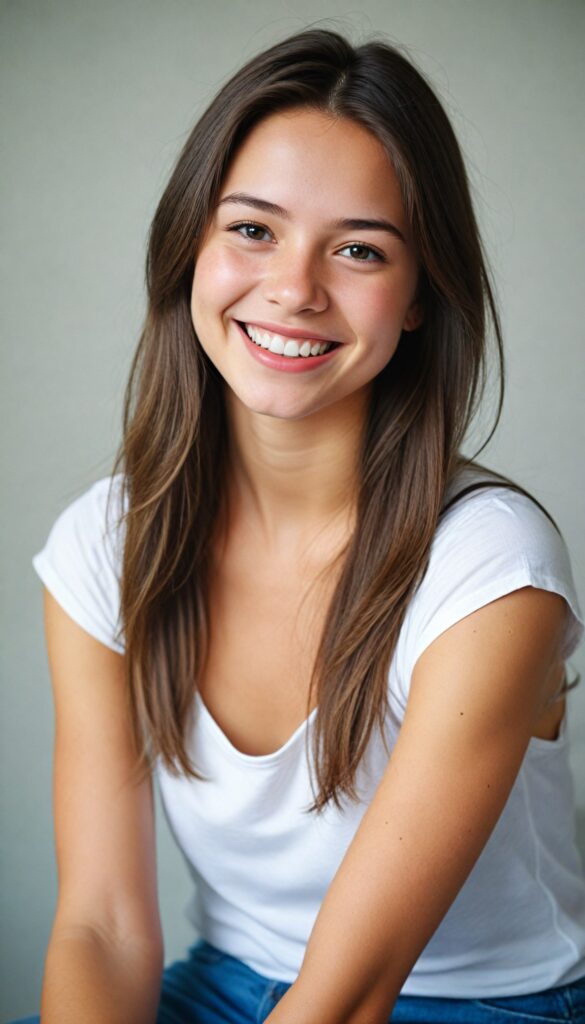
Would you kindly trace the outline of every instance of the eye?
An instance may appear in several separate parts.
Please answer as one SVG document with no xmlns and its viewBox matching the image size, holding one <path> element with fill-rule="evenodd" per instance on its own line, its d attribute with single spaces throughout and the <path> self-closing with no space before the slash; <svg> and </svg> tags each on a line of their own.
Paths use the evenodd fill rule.
<svg viewBox="0 0 585 1024">
<path fill-rule="evenodd" d="M 259 236 L 266 234 L 271 235 L 268 229 L 254 222 L 242 222 L 231 226 L 226 229 L 231 232 L 237 232 L 245 239 L 253 241 L 263 241 L 267 240 Z"/>
<path fill-rule="evenodd" d="M 352 243 L 338 252 L 342 253 L 349 250 L 352 260 L 358 262 L 387 262 L 385 256 L 378 250 L 364 243 Z"/>
</svg>

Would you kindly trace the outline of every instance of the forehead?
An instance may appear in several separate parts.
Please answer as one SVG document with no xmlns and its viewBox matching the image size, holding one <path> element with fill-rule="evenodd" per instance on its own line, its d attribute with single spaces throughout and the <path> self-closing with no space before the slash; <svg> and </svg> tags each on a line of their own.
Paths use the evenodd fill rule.
<svg viewBox="0 0 585 1024">
<path fill-rule="evenodd" d="M 398 181 L 388 155 L 376 136 L 357 122 L 308 109 L 296 109 L 269 115 L 257 124 L 246 137 L 231 162 L 221 190 L 220 198 L 233 191 L 247 192 L 280 205 L 292 213 L 305 210 L 324 220 L 343 217 L 389 216 L 400 220 L 406 226 Z"/>
</svg>

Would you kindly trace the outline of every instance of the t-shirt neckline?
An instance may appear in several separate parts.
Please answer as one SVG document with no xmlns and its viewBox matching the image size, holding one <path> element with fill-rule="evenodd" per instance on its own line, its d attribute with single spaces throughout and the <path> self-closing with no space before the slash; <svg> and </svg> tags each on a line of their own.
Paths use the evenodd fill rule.
<svg viewBox="0 0 585 1024">
<path fill-rule="evenodd" d="M 270 766 L 282 759 L 291 750 L 296 746 L 302 735 L 306 732 L 316 715 L 318 708 L 316 707 L 312 710 L 308 717 L 304 719 L 283 745 L 273 752 L 261 755 L 251 755 L 239 750 L 230 740 L 221 728 L 207 707 L 200 694 L 197 690 L 195 697 L 199 715 L 207 725 L 209 731 L 223 749 L 229 753 L 231 757 L 243 763 L 256 767 Z"/>
</svg>

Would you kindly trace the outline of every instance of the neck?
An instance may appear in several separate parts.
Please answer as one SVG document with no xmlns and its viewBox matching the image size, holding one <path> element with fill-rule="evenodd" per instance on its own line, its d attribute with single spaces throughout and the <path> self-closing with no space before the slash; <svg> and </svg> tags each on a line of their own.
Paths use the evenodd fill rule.
<svg viewBox="0 0 585 1024">
<path fill-rule="evenodd" d="M 257 538 L 268 551 L 298 550 L 318 530 L 330 524 L 350 524 L 355 507 L 360 448 L 369 394 L 362 390 L 341 401 L 300 420 L 284 420 L 250 411 L 230 390 L 226 395 L 230 442 L 230 502 L 237 511 L 238 518 L 243 518 L 254 530 Z"/>
</svg>

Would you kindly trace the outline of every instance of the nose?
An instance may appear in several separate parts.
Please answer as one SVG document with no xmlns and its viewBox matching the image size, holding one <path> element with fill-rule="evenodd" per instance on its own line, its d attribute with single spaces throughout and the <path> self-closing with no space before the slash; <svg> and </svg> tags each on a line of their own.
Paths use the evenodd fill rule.
<svg viewBox="0 0 585 1024">
<path fill-rule="evenodd" d="M 279 306 L 284 313 L 291 314 L 307 311 L 318 312 L 327 308 L 329 300 L 318 259 L 304 245 L 293 248 L 282 249 L 271 256 L 264 281 L 264 297 L 268 302 Z"/>
</svg>

